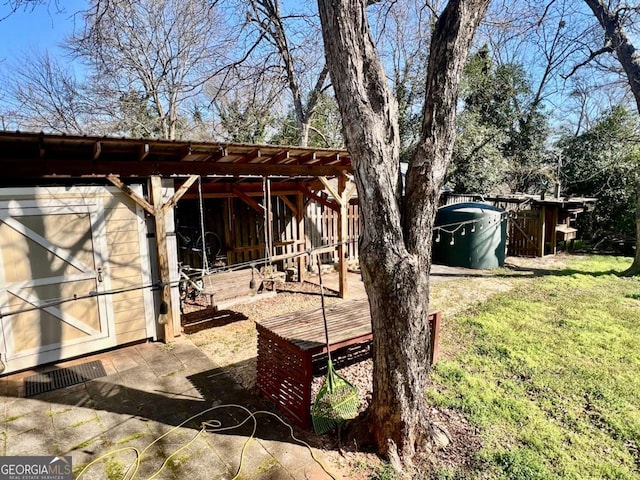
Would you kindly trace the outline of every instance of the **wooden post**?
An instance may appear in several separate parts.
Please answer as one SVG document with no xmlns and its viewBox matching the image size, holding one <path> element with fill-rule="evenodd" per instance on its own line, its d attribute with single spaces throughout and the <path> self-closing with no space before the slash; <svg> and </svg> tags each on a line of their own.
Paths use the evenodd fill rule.
<svg viewBox="0 0 640 480">
<path fill-rule="evenodd" d="M 306 251 L 308 243 L 307 238 L 307 234 L 305 226 L 305 208 L 304 197 L 302 193 L 296 195 L 297 204 L 296 213 L 298 239 L 298 254 Z M 301 254 L 298 258 L 298 281 L 303 283 L 306 273 L 306 262 L 307 260 L 306 255 Z"/>
<path fill-rule="evenodd" d="M 158 265 L 158 271 L 159 279 L 162 285 L 160 292 L 160 298 L 161 302 L 160 307 L 159 323 L 164 326 L 164 333 L 163 340 L 168 343 L 174 339 L 174 321 L 171 296 L 169 258 L 167 244 L 166 219 L 163 205 L 161 177 L 156 175 L 150 176 L 151 188 L 151 195 L 154 209 L 155 235 Z"/>
<path fill-rule="evenodd" d="M 347 266 L 345 258 L 347 234 L 348 234 L 347 224 L 348 216 L 347 218 L 349 200 L 346 196 L 345 188 L 346 189 L 347 178 L 345 175 L 341 175 L 338 179 L 338 193 L 340 200 L 340 207 L 338 211 L 338 240 L 339 244 L 338 249 L 339 263 L 339 294 L 340 298 L 345 298 L 347 294 Z"/>
<path fill-rule="evenodd" d="M 545 254 L 545 245 L 546 223 L 546 207 L 542 204 L 540 212 L 540 228 L 539 235 L 538 256 L 542 258 Z"/>
<path fill-rule="evenodd" d="M 436 362 L 438 358 L 439 352 L 439 341 L 441 318 L 441 311 L 437 311 L 429 313 L 429 323 L 431 332 L 430 351 L 430 365 L 433 366 Z"/>
<path fill-rule="evenodd" d="M 552 233 L 551 237 L 552 249 L 552 253 L 554 256 L 557 252 L 557 247 L 556 249 L 557 241 L 557 233 L 556 228 L 558 224 L 558 219 L 559 209 L 558 205 L 553 208 L 552 221 Z"/>
<path fill-rule="evenodd" d="M 225 250 L 229 246 L 233 245 L 232 236 L 232 231 L 231 206 L 230 204 L 233 200 L 233 198 L 223 198 L 224 207 L 223 212 L 224 234 L 224 244 Z M 227 256 L 226 260 L 228 264 L 232 264 L 232 249 L 228 249 L 226 254 Z"/>
<path fill-rule="evenodd" d="M 273 222 L 274 220 L 272 210 L 271 187 L 271 182 L 269 177 L 266 177 L 266 183 L 265 181 L 266 189 L 265 193 L 266 199 L 266 216 L 267 238 L 268 258 L 270 259 L 274 254 L 273 245 L 274 241 L 273 234 Z"/>
</svg>

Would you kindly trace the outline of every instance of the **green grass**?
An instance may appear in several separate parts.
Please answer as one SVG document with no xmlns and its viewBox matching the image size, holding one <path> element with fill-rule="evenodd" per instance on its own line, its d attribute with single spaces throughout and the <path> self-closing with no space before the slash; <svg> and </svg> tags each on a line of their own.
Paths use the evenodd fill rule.
<svg viewBox="0 0 640 480">
<path fill-rule="evenodd" d="M 519 279 L 516 289 L 495 296 L 465 315 L 457 317 L 449 326 L 462 341 L 462 350 L 453 358 L 439 362 L 433 370 L 434 387 L 427 393 L 432 404 L 461 410 L 479 429 L 483 446 L 477 455 L 477 469 L 471 476 L 510 479 L 640 479 L 640 279 L 618 276 L 631 264 L 628 258 L 592 256 L 579 258 L 565 270 L 531 279 Z"/>
</svg>

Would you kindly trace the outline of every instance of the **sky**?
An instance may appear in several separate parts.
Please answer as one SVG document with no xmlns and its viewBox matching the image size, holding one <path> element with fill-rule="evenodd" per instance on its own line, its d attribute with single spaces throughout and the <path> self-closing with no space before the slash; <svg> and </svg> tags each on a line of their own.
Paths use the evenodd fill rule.
<svg viewBox="0 0 640 480">
<path fill-rule="evenodd" d="M 0 60 L 9 62 L 31 51 L 41 51 L 48 50 L 53 53 L 59 51 L 58 46 L 66 35 L 73 33 L 74 21 L 78 28 L 81 23 L 74 20 L 74 13 L 80 10 L 86 6 L 86 0 L 59 0 L 57 7 L 55 1 L 51 1 L 49 6 L 43 5 L 26 11 L 20 10 L 7 17 L 10 11 L 4 0 L 0 0 L 0 29 Z"/>
</svg>

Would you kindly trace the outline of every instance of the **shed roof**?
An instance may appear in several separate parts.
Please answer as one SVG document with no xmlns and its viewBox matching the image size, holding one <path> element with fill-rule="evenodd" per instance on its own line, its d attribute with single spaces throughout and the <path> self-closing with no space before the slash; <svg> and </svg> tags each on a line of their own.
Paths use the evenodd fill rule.
<svg viewBox="0 0 640 480">
<path fill-rule="evenodd" d="M 555 197 L 551 195 L 547 195 L 543 196 L 539 194 L 535 195 L 525 194 L 503 194 L 484 197 L 487 200 L 495 202 L 519 204 L 530 203 L 537 206 L 545 206 L 558 207 L 562 209 L 582 208 L 583 209 L 593 209 L 597 201 L 597 198 L 589 197 Z"/>
<path fill-rule="evenodd" d="M 0 163 L 3 179 L 28 179 L 102 177 L 112 174 L 125 178 L 144 177 L 151 175 L 172 176 L 199 175 L 221 181 L 261 181 L 263 176 L 281 177 L 285 181 L 299 181 L 312 180 L 320 175 L 329 177 L 352 172 L 350 156 L 346 150 L 296 147 L 290 146 L 256 145 L 225 143 L 98 137 L 0 131 Z"/>
</svg>

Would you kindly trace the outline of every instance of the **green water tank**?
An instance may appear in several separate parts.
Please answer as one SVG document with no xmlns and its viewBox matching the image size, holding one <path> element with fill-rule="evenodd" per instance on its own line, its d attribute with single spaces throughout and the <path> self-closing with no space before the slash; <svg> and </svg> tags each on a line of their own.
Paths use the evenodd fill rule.
<svg viewBox="0 0 640 480">
<path fill-rule="evenodd" d="M 438 209 L 435 222 L 433 236 L 433 263 L 441 265 L 465 267 L 475 269 L 489 269 L 503 266 L 506 254 L 507 216 L 503 209 L 482 203 L 461 203 L 444 206 Z"/>
</svg>

